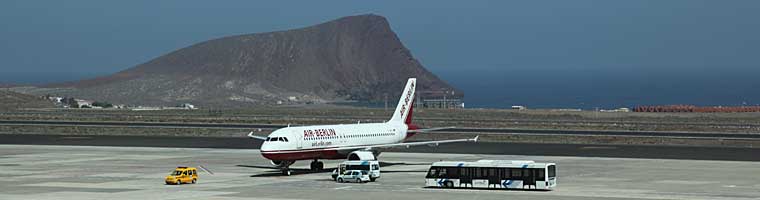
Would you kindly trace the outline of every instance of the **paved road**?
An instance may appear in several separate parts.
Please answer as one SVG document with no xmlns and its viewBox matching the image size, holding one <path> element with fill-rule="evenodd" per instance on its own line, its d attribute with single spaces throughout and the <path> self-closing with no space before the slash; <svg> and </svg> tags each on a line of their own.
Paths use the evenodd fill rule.
<svg viewBox="0 0 760 200">
<path fill-rule="evenodd" d="M 760 148 L 730 148 L 708 147 L 660 146 L 626 145 L 588 145 L 566 144 L 537 144 L 515 143 L 496 143 L 480 142 L 475 144 L 470 143 L 444 144 L 438 147 L 414 147 L 407 149 L 394 149 L 390 151 L 399 152 L 415 152 L 481 154 L 552 156 L 608 157 L 635 158 L 680 159 L 711 160 L 760 161 Z M 257 149 L 261 146 L 261 141 L 245 138 L 172 137 L 119 136 L 69 136 L 47 135 L 0 135 L 0 144 L 60 145 L 99 146 L 125 146 L 158 147 L 212 148 Z"/>
<path fill-rule="evenodd" d="M 523 129 L 493 128 L 454 128 L 443 130 L 447 132 L 472 133 L 499 133 L 522 134 L 544 134 L 567 135 L 602 135 L 625 136 L 646 136 L 669 137 L 713 138 L 750 139 L 760 139 L 760 134 L 726 133 L 665 132 L 647 131 L 598 131 L 564 130 L 545 130 Z M 14 121 L 0 120 L 0 125 L 53 125 L 76 126 L 106 126 L 129 127 L 161 127 L 184 128 L 223 128 L 246 129 L 276 129 L 285 127 L 284 125 L 268 124 L 222 124 L 200 123 L 164 123 L 142 122 L 89 122 L 67 121 Z"/>
</svg>

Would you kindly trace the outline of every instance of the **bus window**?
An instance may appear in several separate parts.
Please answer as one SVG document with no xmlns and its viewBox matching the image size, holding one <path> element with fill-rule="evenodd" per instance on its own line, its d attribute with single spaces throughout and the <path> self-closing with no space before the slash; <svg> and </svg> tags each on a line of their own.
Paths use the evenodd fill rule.
<svg viewBox="0 0 760 200">
<path fill-rule="evenodd" d="M 510 174 L 511 172 L 509 168 L 500 168 L 500 179 L 505 179 L 503 180 L 509 179 L 511 178 Z"/>
<path fill-rule="evenodd" d="M 448 177 L 447 169 L 445 168 L 439 168 L 438 172 L 437 177 L 442 178 Z"/>
<path fill-rule="evenodd" d="M 488 168 L 487 172 L 488 172 L 487 176 L 490 177 L 495 177 L 497 176 L 496 169 L 497 168 Z"/>
<path fill-rule="evenodd" d="M 485 169 L 483 168 L 473 168 L 474 172 L 474 177 L 472 178 L 477 179 L 482 179 L 486 178 L 485 173 Z"/>
<path fill-rule="evenodd" d="M 511 179 L 516 180 L 521 180 L 522 178 L 522 170 L 518 169 L 513 169 L 509 170 L 511 171 Z"/>
<path fill-rule="evenodd" d="M 438 170 L 438 168 L 436 167 L 431 167 L 426 177 L 429 178 L 437 178 Z"/>
<path fill-rule="evenodd" d="M 537 176 L 538 177 L 535 179 L 540 180 L 546 181 L 545 176 L 545 170 L 543 169 L 538 169 Z"/>
<path fill-rule="evenodd" d="M 347 170 L 370 170 L 370 166 L 368 165 L 347 165 Z"/>
<path fill-rule="evenodd" d="M 556 177 L 556 167 L 555 165 L 552 165 L 548 166 L 548 176 L 549 178 L 553 178 Z"/>
<path fill-rule="evenodd" d="M 459 178 L 459 173 L 457 172 L 459 172 L 458 168 L 454 167 L 450 167 L 448 168 L 447 169 L 447 178 Z"/>
</svg>

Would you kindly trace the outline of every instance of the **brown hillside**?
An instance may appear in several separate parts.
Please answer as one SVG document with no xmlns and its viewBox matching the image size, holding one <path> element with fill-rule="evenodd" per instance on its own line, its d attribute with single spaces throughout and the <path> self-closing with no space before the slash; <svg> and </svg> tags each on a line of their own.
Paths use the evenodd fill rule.
<svg viewBox="0 0 760 200">
<path fill-rule="evenodd" d="M 384 17 L 373 15 L 360 15 L 341 18 L 318 25 L 293 30 L 233 36 L 211 40 L 180 49 L 137 66 L 115 74 L 88 80 L 45 86 L 59 88 L 75 88 L 67 90 L 64 94 L 83 98 L 130 104 L 151 105 L 164 105 L 188 102 L 201 105 L 240 106 L 256 104 L 272 104 L 278 101 L 287 101 L 288 97 L 295 97 L 299 103 L 310 101 L 318 102 L 348 100 L 382 100 L 386 92 L 393 100 L 399 95 L 407 77 L 418 77 L 419 90 L 439 91 L 453 88 L 425 69 L 402 44 Z M 461 95 L 461 90 L 455 93 Z"/>
<path fill-rule="evenodd" d="M 37 96 L 30 95 L 18 93 L 4 89 L 0 89 L 0 110 L 7 110 L 23 108 L 51 108 L 55 106 L 52 102 Z"/>
</svg>

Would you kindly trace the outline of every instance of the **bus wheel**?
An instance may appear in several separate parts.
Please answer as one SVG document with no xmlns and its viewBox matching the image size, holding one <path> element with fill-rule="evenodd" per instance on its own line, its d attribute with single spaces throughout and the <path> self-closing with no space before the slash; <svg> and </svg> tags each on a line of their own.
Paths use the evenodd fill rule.
<svg viewBox="0 0 760 200">
<path fill-rule="evenodd" d="M 445 183 L 446 187 L 451 188 L 453 188 L 453 182 L 449 182 L 451 181 Z"/>
</svg>

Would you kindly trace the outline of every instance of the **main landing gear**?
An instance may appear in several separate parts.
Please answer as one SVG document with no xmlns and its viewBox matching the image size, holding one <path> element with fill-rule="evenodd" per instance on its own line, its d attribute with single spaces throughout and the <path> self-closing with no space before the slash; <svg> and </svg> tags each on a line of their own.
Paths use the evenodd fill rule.
<svg viewBox="0 0 760 200">
<path fill-rule="evenodd" d="M 319 161 L 315 159 L 315 160 L 310 163 L 310 169 L 313 171 L 320 171 L 324 169 L 324 163 Z"/>
</svg>

